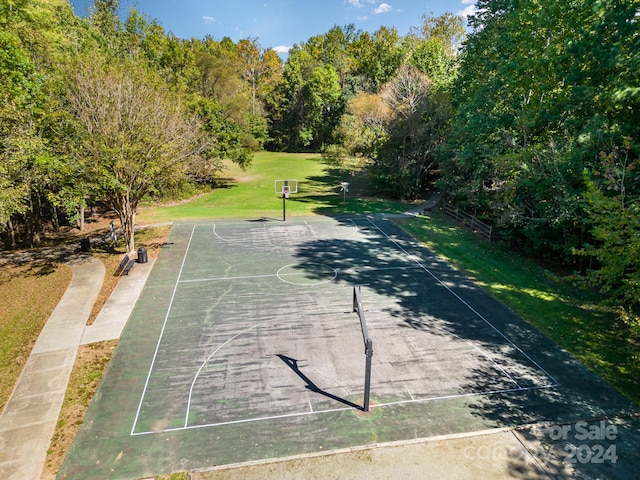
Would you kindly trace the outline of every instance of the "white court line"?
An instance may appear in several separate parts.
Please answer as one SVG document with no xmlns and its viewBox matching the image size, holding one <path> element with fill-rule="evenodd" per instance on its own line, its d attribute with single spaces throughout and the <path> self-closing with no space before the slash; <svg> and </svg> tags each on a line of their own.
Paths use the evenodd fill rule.
<svg viewBox="0 0 640 480">
<path fill-rule="evenodd" d="M 344 220 L 350 222 L 354 225 L 355 230 L 348 236 L 344 239 L 349 239 L 355 237 L 353 236 L 357 235 L 360 230 L 359 226 L 357 224 L 353 219 L 349 218 Z M 313 235 L 313 229 L 314 223 L 310 222 L 306 219 L 304 223 L 307 225 L 309 231 L 311 232 L 311 236 L 317 239 L 317 236 Z M 331 221 L 330 225 L 335 225 L 335 223 Z M 322 225 L 320 224 L 314 224 L 317 225 Z M 330 222 L 325 222 L 328 223 Z"/>
<path fill-rule="evenodd" d="M 163 323 L 162 327 L 147 376 L 132 428 L 131 435 L 134 435 L 135 428 L 138 420 L 146 392 L 159 349 L 172 307 L 175 296 L 186 260 L 196 227 L 194 225 L 184 254 L 179 272 L 175 283 L 170 301 Z"/>
<path fill-rule="evenodd" d="M 329 409 L 305 412 L 298 412 L 294 413 L 243 419 L 215 423 L 211 423 L 166 429 L 160 432 L 152 431 L 133 433 L 130 436 L 138 436 L 172 432 L 177 432 L 210 427 L 214 427 L 280 419 L 305 416 L 332 413 L 353 410 L 353 407 L 341 407 L 339 408 Z M 393 402 L 382 403 L 374 405 L 373 408 L 385 407 L 415 403 L 424 403 L 432 401 L 445 400 L 493 395 L 495 394 L 514 393 L 552 388 L 558 385 L 552 384 L 548 385 L 497 390 L 482 392 L 474 392 L 423 398 L 421 399 L 401 400 Z"/>
<path fill-rule="evenodd" d="M 314 223 L 306 220 L 301 223 L 290 222 L 285 224 L 267 224 L 266 222 L 262 224 L 262 230 L 264 234 L 266 242 L 259 244 L 233 239 L 228 239 L 219 234 L 216 227 L 219 225 L 224 226 L 241 225 L 246 227 L 246 223 L 237 223 L 213 224 L 212 229 L 214 236 L 225 243 L 237 245 L 250 245 L 262 247 L 267 247 L 282 248 L 283 245 L 274 244 L 271 240 L 268 229 L 279 229 L 287 233 L 287 238 L 290 238 L 289 233 L 294 226 L 305 226 L 312 239 L 317 239 L 313 232 L 313 225 L 328 225 L 335 226 L 337 222 L 322 222 Z M 349 218 L 344 220 L 349 222 L 353 225 L 354 231 L 345 238 L 348 239 L 354 237 L 359 232 L 360 228 L 354 220 Z M 256 238 L 251 236 L 251 239 Z"/>
<path fill-rule="evenodd" d="M 554 386 L 558 386 L 559 382 L 504 334 L 481 314 L 455 292 L 426 267 L 414 256 L 410 254 L 399 244 L 393 239 L 383 230 L 369 218 L 368 221 L 377 229 L 389 240 L 393 243 L 410 258 L 414 260 L 417 264 L 450 293 L 492 329 L 497 333 L 507 342 L 518 351 L 549 378 L 554 382 Z"/>
<path fill-rule="evenodd" d="M 253 275 L 243 275 L 228 277 L 220 277 L 222 276 L 183 280 L 180 280 L 179 283 L 198 283 L 211 281 L 228 280 L 256 279 L 278 277 L 294 277 L 307 275 L 305 272 L 293 273 L 278 273 L 283 269 L 287 267 L 300 265 L 298 264 L 290 264 L 283 267 L 275 274 Z M 355 274 L 362 271 L 370 272 L 402 270 L 421 270 L 424 268 L 420 266 L 406 267 L 407 266 L 387 267 L 377 268 L 373 266 L 364 266 L 366 267 L 356 269 L 352 268 L 339 270 L 337 269 L 332 269 L 338 274 L 342 273 Z M 317 284 L 309 284 L 310 287 Z"/>
<path fill-rule="evenodd" d="M 187 407 L 186 406 L 185 423 L 184 425 L 187 429 L 193 390 L 199 376 L 203 368 L 208 364 L 210 360 L 216 353 L 238 337 L 265 324 L 276 319 L 256 324 L 238 333 L 230 338 L 214 350 L 201 365 L 197 371 L 191 384 L 189 391 Z"/>
<path fill-rule="evenodd" d="M 263 275 L 244 275 L 229 277 L 212 277 L 186 280 L 182 280 L 178 283 L 196 283 L 212 281 L 225 280 L 253 279 L 266 278 L 277 277 L 277 274 L 265 274 Z M 304 273 L 296 274 L 297 275 L 301 275 Z"/>
<path fill-rule="evenodd" d="M 412 401 L 415 401 L 415 398 L 405 383 L 403 382 L 402 384 L 405 389 L 406 392 L 410 397 Z"/>
</svg>

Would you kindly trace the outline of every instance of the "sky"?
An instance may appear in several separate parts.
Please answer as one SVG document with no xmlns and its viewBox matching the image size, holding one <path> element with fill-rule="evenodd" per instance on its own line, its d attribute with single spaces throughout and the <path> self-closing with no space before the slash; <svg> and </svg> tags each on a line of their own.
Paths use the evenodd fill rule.
<svg viewBox="0 0 640 480">
<path fill-rule="evenodd" d="M 126 12 L 130 7 L 134 7 L 152 19 L 156 19 L 165 29 L 180 38 L 204 38 L 207 34 L 219 41 L 226 36 L 236 42 L 242 39 L 257 37 L 262 48 L 273 48 L 283 55 L 295 44 L 299 44 L 316 35 L 324 34 L 335 25 L 344 26 L 353 23 L 357 29 L 374 32 L 381 26 L 395 27 L 400 35 L 406 35 L 412 27 L 420 27 L 423 14 L 436 16 L 449 12 L 465 16 L 473 13 L 476 0 L 234 0 L 120 0 L 121 7 Z M 77 15 L 85 16 L 94 0 L 70 0 Z"/>
</svg>

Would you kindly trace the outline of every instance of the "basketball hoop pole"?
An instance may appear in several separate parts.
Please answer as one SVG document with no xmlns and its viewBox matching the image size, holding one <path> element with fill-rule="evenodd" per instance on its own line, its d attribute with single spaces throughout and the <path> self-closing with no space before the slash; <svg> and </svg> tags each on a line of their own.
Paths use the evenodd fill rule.
<svg viewBox="0 0 640 480">
<path fill-rule="evenodd" d="M 286 180 L 285 179 L 284 184 L 282 191 L 283 207 L 283 222 L 286 222 L 286 200 L 287 194 L 289 187 L 288 181 Z"/>
<path fill-rule="evenodd" d="M 283 203 L 283 222 L 286 222 L 286 195 L 283 191 L 282 197 Z"/>
<path fill-rule="evenodd" d="M 369 338 L 366 342 L 365 353 L 366 357 L 365 378 L 365 384 L 364 401 L 363 410 L 368 413 L 370 409 L 370 394 L 371 372 L 371 366 L 372 362 L 373 350 L 372 340 Z"/>
<path fill-rule="evenodd" d="M 368 332 L 362 304 L 361 289 L 360 285 L 353 286 L 353 311 L 358 313 L 364 342 L 366 360 L 365 373 L 364 400 L 363 411 L 369 412 L 370 408 L 370 391 L 371 371 L 373 351 L 373 343 L 368 334 Z"/>
</svg>

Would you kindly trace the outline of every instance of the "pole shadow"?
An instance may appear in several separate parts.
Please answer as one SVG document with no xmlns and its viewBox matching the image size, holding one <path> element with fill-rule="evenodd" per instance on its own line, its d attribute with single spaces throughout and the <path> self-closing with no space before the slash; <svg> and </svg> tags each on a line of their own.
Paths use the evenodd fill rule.
<svg viewBox="0 0 640 480">
<path fill-rule="evenodd" d="M 278 357 L 297 375 L 306 383 L 305 387 L 315 393 L 317 393 L 344 404 L 352 408 L 362 411 L 364 411 L 364 407 L 337 396 L 325 391 L 320 388 L 299 369 L 298 365 L 298 361 L 295 359 L 282 354 L 277 354 Z"/>
</svg>

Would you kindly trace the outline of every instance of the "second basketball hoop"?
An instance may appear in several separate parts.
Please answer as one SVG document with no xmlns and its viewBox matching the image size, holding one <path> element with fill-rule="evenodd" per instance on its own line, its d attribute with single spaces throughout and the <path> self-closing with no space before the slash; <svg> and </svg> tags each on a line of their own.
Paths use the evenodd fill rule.
<svg viewBox="0 0 640 480">
<path fill-rule="evenodd" d="M 286 221 L 286 201 L 292 193 L 298 193 L 298 180 L 275 180 L 275 193 L 282 196 L 283 202 L 283 221 Z"/>
</svg>

